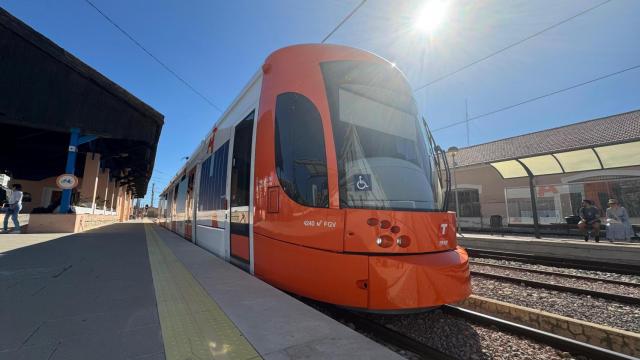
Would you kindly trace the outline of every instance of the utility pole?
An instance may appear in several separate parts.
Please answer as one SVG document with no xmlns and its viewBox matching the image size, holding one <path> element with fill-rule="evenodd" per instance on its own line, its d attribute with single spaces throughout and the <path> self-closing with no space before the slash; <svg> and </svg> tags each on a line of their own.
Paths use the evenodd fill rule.
<svg viewBox="0 0 640 360">
<path fill-rule="evenodd" d="M 156 182 L 152 183 L 152 189 L 151 196 L 150 207 L 153 208 L 154 204 L 155 188 L 155 183 Z"/>
</svg>

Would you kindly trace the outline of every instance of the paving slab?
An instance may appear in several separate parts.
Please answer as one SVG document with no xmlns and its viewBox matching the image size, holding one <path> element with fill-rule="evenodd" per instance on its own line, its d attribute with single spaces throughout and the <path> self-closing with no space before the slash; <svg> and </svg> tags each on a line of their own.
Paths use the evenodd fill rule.
<svg viewBox="0 0 640 360">
<path fill-rule="evenodd" d="M 20 234 L 0 233 L 0 254 L 8 251 L 49 241 L 71 235 L 73 235 L 68 233 L 53 233 L 31 234 Z"/>
<path fill-rule="evenodd" d="M 144 359 L 149 360 L 194 358 L 209 359 L 349 359 L 356 358 L 379 359 L 401 359 L 397 354 L 174 234 L 157 226 L 140 223 L 126 223 L 110 225 L 80 234 L 28 234 L 0 235 L 0 360 Z M 201 346 L 197 352 L 192 349 L 199 341 Z M 198 356 L 185 356 L 181 349 Z"/>
<path fill-rule="evenodd" d="M 177 257 L 240 330 L 262 357 L 269 359 L 402 359 L 398 354 L 341 324 L 281 291 L 220 259 L 169 231 L 158 226 L 154 226 L 155 231 L 173 253 Z"/>
</svg>

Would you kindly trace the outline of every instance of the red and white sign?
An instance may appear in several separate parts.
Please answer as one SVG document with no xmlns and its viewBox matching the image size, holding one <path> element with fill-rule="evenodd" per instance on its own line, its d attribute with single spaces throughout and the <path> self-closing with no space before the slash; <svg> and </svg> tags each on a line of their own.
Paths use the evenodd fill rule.
<svg viewBox="0 0 640 360">
<path fill-rule="evenodd" d="M 537 187 L 538 193 L 538 197 L 546 197 L 544 196 L 548 193 L 554 194 L 558 194 L 559 192 L 555 185 L 544 185 L 543 186 L 539 186 Z"/>
<path fill-rule="evenodd" d="M 77 177 L 72 174 L 63 174 L 59 176 L 58 176 L 56 180 L 56 185 L 61 189 L 72 189 L 76 187 L 78 185 L 79 181 Z"/>
</svg>

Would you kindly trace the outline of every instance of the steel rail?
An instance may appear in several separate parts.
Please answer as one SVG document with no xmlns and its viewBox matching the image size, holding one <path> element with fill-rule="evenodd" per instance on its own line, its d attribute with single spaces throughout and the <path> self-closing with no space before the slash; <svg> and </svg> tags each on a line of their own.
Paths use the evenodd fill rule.
<svg viewBox="0 0 640 360">
<path fill-rule="evenodd" d="M 638 358 L 585 343 L 522 325 L 455 306 L 446 305 L 442 307 L 444 313 L 486 326 L 494 326 L 503 331 L 535 340 L 561 350 L 569 352 L 573 355 L 582 355 L 593 359 L 616 360 L 630 360 Z"/>
<path fill-rule="evenodd" d="M 469 263 L 475 265 L 494 267 L 507 269 L 511 270 L 522 271 L 541 274 L 545 275 L 556 276 L 578 279 L 590 281 L 598 281 L 605 282 L 613 284 L 634 287 L 640 287 L 640 283 L 626 281 L 614 279 L 610 279 L 602 278 L 591 276 L 584 275 L 570 274 L 565 273 L 546 270 L 534 269 L 523 267 L 499 264 L 496 264 L 470 260 Z"/>
<path fill-rule="evenodd" d="M 624 295 L 581 288 L 577 288 L 568 286 L 525 279 L 517 277 L 481 272 L 472 270 L 470 275 L 475 275 L 487 277 L 499 280 L 503 280 L 515 283 L 519 283 L 527 285 L 531 287 L 540 288 L 583 295 L 586 295 L 633 305 L 640 305 L 640 298 Z"/>
<path fill-rule="evenodd" d="M 457 358 L 447 354 L 437 349 L 378 323 L 350 310 L 324 304 L 322 307 L 324 311 L 328 311 L 333 319 L 340 319 L 348 323 L 352 323 L 359 332 L 369 334 L 376 339 L 377 342 L 384 343 L 403 350 L 408 351 L 425 359 L 444 360 L 456 360 Z"/>
<path fill-rule="evenodd" d="M 502 260 L 516 261 L 525 263 L 570 268 L 594 271 L 598 271 L 630 275 L 640 275 L 640 266 L 628 264 L 616 263 L 611 263 L 589 260 L 571 259 L 520 253 L 470 248 L 465 248 L 470 257 L 487 258 Z"/>
<path fill-rule="evenodd" d="M 616 360 L 631 360 L 637 358 L 610 350 L 519 324 L 452 305 L 444 305 L 440 308 L 444 313 L 483 326 L 494 327 L 503 332 L 534 340 L 560 350 L 569 352 L 573 355 L 582 355 L 593 359 Z M 316 303 L 321 306 L 322 310 L 333 318 L 352 324 L 357 331 L 368 334 L 379 342 L 410 352 L 426 359 L 445 360 L 453 360 L 457 358 L 452 356 L 397 331 L 391 329 L 351 310 L 331 305 Z"/>
</svg>

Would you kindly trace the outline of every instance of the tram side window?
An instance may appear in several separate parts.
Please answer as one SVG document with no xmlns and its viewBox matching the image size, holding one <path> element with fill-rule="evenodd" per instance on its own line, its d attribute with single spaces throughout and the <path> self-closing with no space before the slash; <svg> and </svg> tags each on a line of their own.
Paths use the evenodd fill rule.
<svg viewBox="0 0 640 360">
<path fill-rule="evenodd" d="M 186 201 L 188 188 L 187 187 L 187 180 L 188 182 L 186 175 L 182 177 L 181 181 L 178 186 L 176 201 L 176 213 L 184 213 L 186 209 Z"/>
<path fill-rule="evenodd" d="M 171 217 L 173 214 L 173 208 L 175 201 L 175 200 L 173 196 L 173 189 L 169 189 L 167 195 L 166 193 L 167 201 L 167 217 Z"/>
<path fill-rule="evenodd" d="M 179 183 L 177 183 L 173 190 L 172 207 L 171 211 L 174 216 L 177 212 L 177 208 L 176 210 L 177 205 L 176 205 L 177 203 L 179 187 Z"/>
<path fill-rule="evenodd" d="M 316 107 L 307 97 L 298 93 L 289 92 L 278 95 L 276 103 L 275 142 L 276 171 L 281 185 L 287 195 L 296 202 L 310 207 L 328 207 L 328 184 L 326 158 L 323 128 L 320 113 Z"/>
<path fill-rule="evenodd" d="M 229 144 L 229 140 L 202 163 L 198 207 L 198 211 L 221 210 L 225 209 L 225 204 L 227 171 Z"/>
</svg>

